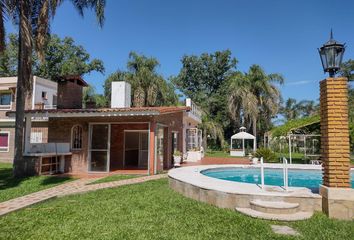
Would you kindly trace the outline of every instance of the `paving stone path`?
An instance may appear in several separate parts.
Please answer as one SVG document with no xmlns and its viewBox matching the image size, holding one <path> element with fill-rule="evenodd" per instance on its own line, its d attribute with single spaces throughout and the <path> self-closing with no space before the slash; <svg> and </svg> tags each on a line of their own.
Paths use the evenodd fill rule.
<svg viewBox="0 0 354 240">
<path fill-rule="evenodd" d="M 288 226 L 282 225 L 271 225 L 271 227 L 274 233 L 283 235 L 300 236 L 299 232 L 298 232 L 292 228 Z"/>
<path fill-rule="evenodd" d="M 158 175 L 155 175 L 115 181 L 103 183 L 93 184 L 87 185 L 99 179 L 100 178 L 85 178 L 77 180 L 67 183 L 63 184 L 47 189 L 33 193 L 20 197 L 3 202 L 0 203 L 0 216 L 29 206 L 55 197 L 60 197 L 68 195 L 88 192 L 97 190 L 101 189 L 110 188 L 140 183 L 152 180 L 155 180 L 167 177 L 167 174 L 162 174 Z"/>
</svg>

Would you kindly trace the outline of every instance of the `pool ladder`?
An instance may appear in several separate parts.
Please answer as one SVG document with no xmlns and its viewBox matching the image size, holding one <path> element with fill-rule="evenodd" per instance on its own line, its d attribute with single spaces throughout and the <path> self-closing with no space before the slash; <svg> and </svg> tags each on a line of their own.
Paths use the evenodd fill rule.
<svg viewBox="0 0 354 240">
<path fill-rule="evenodd" d="M 283 174 L 284 184 L 284 188 L 287 192 L 288 188 L 288 161 L 284 156 L 283 158 Z M 261 187 L 263 190 L 265 185 L 264 182 L 264 163 L 263 158 L 262 156 L 260 160 L 261 166 L 260 165 L 261 171 Z"/>
</svg>

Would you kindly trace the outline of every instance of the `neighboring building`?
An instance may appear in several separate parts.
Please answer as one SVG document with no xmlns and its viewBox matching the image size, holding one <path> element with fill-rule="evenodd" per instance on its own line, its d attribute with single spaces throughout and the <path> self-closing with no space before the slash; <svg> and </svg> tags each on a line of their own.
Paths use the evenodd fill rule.
<svg viewBox="0 0 354 240">
<path fill-rule="evenodd" d="M 16 95 L 17 77 L 7 77 L 3 78 L 0 78 L 0 162 L 13 162 L 14 153 L 15 117 L 6 117 L 6 111 L 15 111 L 16 107 Z M 31 96 L 26 97 L 25 108 L 26 110 L 41 109 L 55 109 L 57 102 L 57 83 L 49 80 L 34 76 L 33 79 L 33 86 Z M 43 143 L 47 142 L 47 127 L 48 121 L 44 118 L 39 119 L 33 119 L 33 126 L 31 134 L 31 143 Z"/>
<path fill-rule="evenodd" d="M 84 109 L 79 105 L 83 96 L 78 93 L 82 91 L 82 81 L 71 81 L 67 91 L 61 91 L 61 82 L 59 84 L 57 109 L 33 109 L 25 112 L 26 123 L 25 136 L 25 160 L 28 167 L 27 172 L 33 174 L 41 174 L 62 172 L 81 173 L 101 172 L 105 173 L 120 170 L 131 170 L 138 171 L 148 174 L 155 174 L 173 167 L 173 152 L 177 150 L 183 152 L 200 150 L 200 139 L 189 148 L 185 147 L 190 143 L 186 139 L 187 129 L 196 128 L 200 117 L 193 109 L 191 101 L 187 100 L 187 106 L 179 107 L 143 107 L 139 108 L 131 107 L 131 99 L 130 84 L 123 82 L 112 82 L 112 91 L 111 108 L 91 109 Z M 48 143 L 36 144 L 30 142 L 30 131 L 33 119 L 48 117 Z M 9 112 L 8 115 L 13 116 L 15 112 Z M 73 91 L 78 92 L 73 95 Z"/>
<path fill-rule="evenodd" d="M 191 162 L 195 162 L 201 160 L 204 155 L 204 151 L 202 147 L 202 130 L 197 127 L 202 122 L 201 118 L 202 114 L 201 111 L 196 104 L 193 103 L 190 98 L 186 98 L 186 105 L 192 109 L 188 112 L 184 113 L 183 123 L 184 133 L 183 148 L 183 152 L 186 153 L 185 160 Z"/>
</svg>

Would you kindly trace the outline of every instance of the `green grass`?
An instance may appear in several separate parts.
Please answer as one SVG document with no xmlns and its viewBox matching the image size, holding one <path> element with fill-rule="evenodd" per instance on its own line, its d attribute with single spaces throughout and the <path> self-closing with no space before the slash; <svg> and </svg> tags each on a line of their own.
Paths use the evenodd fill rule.
<svg viewBox="0 0 354 240">
<path fill-rule="evenodd" d="M 155 239 L 177 240 L 182 239 L 190 240 L 195 239 L 211 240 L 236 239 L 296 239 L 274 234 L 269 226 L 275 222 L 249 218 L 232 210 L 221 209 L 186 198 L 170 189 L 166 179 L 161 179 L 144 183 L 97 191 L 84 194 L 69 196 L 55 199 L 0 217 L 0 239 L 122 239 L 126 240 Z M 347 222 L 329 219 L 322 214 L 316 214 L 312 219 L 301 222 L 291 223 L 277 223 L 293 227 L 303 235 L 297 239 L 351 239 L 354 235 L 354 222 Z"/>
<path fill-rule="evenodd" d="M 73 179 L 68 177 L 48 176 L 37 176 L 15 179 L 12 175 L 12 164 L 4 163 L 0 163 L 0 202 L 2 202 L 14 198 L 45 189 L 51 187 L 52 187 L 69 181 Z"/>
<path fill-rule="evenodd" d="M 241 158 L 239 157 L 230 156 L 230 153 L 229 152 L 219 151 L 207 151 L 205 154 L 206 157 L 213 157 L 228 158 Z"/>
<path fill-rule="evenodd" d="M 292 163 L 297 164 L 304 164 L 309 163 L 304 160 L 304 154 L 302 153 L 292 153 Z M 290 158 L 288 151 L 287 153 L 282 153 L 276 152 L 276 153 L 278 157 L 279 158 L 283 157 L 287 158 L 288 162 Z M 280 160 L 279 161 L 280 163 Z"/>
<path fill-rule="evenodd" d="M 113 175 L 103 178 L 100 179 L 89 184 L 92 184 L 103 183 L 108 182 L 117 181 L 129 179 L 145 176 L 143 175 L 130 175 L 120 174 L 116 174 L 114 175 Z"/>
</svg>

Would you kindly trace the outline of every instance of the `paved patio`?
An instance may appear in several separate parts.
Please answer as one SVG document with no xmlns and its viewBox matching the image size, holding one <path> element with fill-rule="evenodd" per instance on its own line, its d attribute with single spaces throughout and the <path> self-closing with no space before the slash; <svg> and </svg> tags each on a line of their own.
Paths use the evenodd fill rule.
<svg viewBox="0 0 354 240">
<path fill-rule="evenodd" d="M 205 165 L 224 164 L 250 164 L 250 160 L 247 158 L 240 158 L 232 157 L 234 158 L 216 157 L 204 157 L 201 161 L 193 162 L 186 162 L 182 163 L 182 167 L 186 166 Z"/>
</svg>

